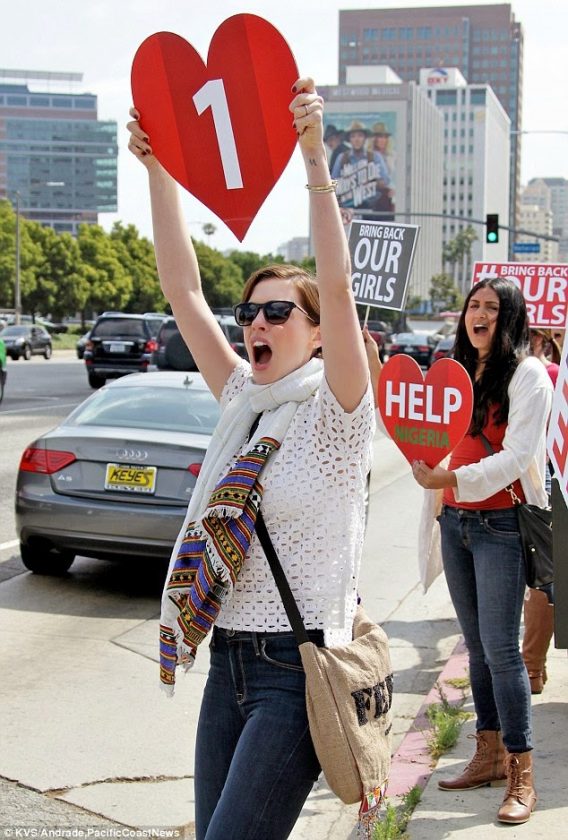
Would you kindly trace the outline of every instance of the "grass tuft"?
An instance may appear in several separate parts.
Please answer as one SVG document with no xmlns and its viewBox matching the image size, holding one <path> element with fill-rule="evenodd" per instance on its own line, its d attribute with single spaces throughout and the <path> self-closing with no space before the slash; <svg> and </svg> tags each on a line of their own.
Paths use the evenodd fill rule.
<svg viewBox="0 0 568 840">
<path fill-rule="evenodd" d="M 407 840 L 408 836 L 406 832 L 407 826 L 413 811 L 421 798 L 422 790 L 419 786 L 415 786 L 406 793 L 402 798 L 402 802 L 398 807 L 387 801 L 385 810 L 380 822 L 375 826 L 373 834 L 373 840 Z"/>
<path fill-rule="evenodd" d="M 453 747 L 457 742 L 461 728 L 465 722 L 471 718 L 471 714 L 463 710 L 464 697 L 458 704 L 450 704 L 441 686 L 437 683 L 437 687 L 440 697 L 440 703 L 431 704 L 426 711 L 426 715 L 431 725 L 431 730 L 428 736 L 428 748 L 435 761 L 443 754 Z"/>
</svg>

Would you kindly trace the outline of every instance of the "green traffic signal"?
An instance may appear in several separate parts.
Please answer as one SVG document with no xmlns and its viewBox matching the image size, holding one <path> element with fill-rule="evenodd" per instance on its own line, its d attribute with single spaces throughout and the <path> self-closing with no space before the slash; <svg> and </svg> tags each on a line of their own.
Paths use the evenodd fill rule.
<svg viewBox="0 0 568 840">
<path fill-rule="evenodd" d="M 499 242 L 499 218 L 498 214 L 486 214 L 486 243 L 493 244 Z"/>
</svg>

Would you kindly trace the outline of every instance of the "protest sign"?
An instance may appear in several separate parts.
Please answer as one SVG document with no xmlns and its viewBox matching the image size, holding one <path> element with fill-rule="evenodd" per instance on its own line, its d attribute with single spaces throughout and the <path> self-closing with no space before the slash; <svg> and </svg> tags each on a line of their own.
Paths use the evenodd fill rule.
<svg viewBox="0 0 568 840">
<path fill-rule="evenodd" d="M 530 263 L 509 262 L 503 263 L 475 262 L 473 268 L 472 284 L 491 278 L 502 278 L 510 280 L 519 288 L 525 299 L 530 326 L 548 329 L 556 327 L 564 328 L 567 316 L 568 282 L 568 264 Z"/>
<path fill-rule="evenodd" d="M 555 388 L 551 413 L 548 430 L 547 450 L 566 505 L 568 506 L 568 342 L 565 341 L 557 380 Z"/>
<path fill-rule="evenodd" d="M 352 265 L 352 285 L 356 303 L 400 311 L 404 308 L 414 253 L 419 230 L 418 226 L 388 222 L 352 220 L 349 238 L 349 247 Z"/>
<path fill-rule="evenodd" d="M 387 361 L 381 372 L 378 391 L 378 407 L 386 429 L 388 433 L 410 464 L 417 460 L 423 460 L 430 468 L 436 466 L 462 440 L 470 425 L 473 407 L 473 391 L 471 380 L 464 367 L 454 359 L 444 358 L 434 363 L 424 377 L 421 368 L 413 358 L 399 353 Z"/>
<path fill-rule="evenodd" d="M 290 89 L 299 76 L 292 53 L 280 33 L 264 19 L 250 14 L 238 14 L 223 22 L 213 37 L 205 64 L 194 48 L 182 38 L 170 32 L 159 32 L 146 39 L 136 53 L 132 68 L 133 102 L 140 114 L 140 124 L 149 137 L 153 152 L 164 167 L 178 182 L 223 220 L 239 240 L 243 239 L 257 212 L 286 166 L 295 148 L 297 137 L 289 107 L 293 95 Z"/>
</svg>

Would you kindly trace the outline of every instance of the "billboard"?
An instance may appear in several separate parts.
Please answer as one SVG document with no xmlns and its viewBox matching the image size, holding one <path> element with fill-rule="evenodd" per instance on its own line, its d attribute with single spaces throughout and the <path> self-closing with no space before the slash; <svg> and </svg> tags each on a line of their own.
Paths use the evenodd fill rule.
<svg viewBox="0 0 568 840">
<path fill-rule="evenodd" d="M 371 112 L 325 113 L 324 136 L 332 178 L 337 180 L 337 197 L 341 207 L 350 208 L 365 219 L 365 211 L 372 211 L 367 218 L 387 218 L 396 211 L 396 155 L 397 113 L 391 109 Z"/>
</svg>

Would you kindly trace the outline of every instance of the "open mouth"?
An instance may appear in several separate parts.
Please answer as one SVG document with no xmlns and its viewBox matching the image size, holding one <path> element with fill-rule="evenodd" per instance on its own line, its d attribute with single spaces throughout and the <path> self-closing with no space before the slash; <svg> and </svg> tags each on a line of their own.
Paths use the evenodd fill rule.
<svg viewBox="0 0 568 840">
<path fill-rule="evenodd" d="M 476 335 L 480 335 L 487 334 L 489 328 L 485 325 L 478 324 L 480 325 L 474 325 L 473 330 L 474 334 Z"/>
<path fill-rule="evenodd" d="M 255 365 L 260 366 L 267 365 L 270 361 L 272 354 L 271 348 L 266 344 L 256 340 L 253 345 L 253 356 Z"/>
</svg>

